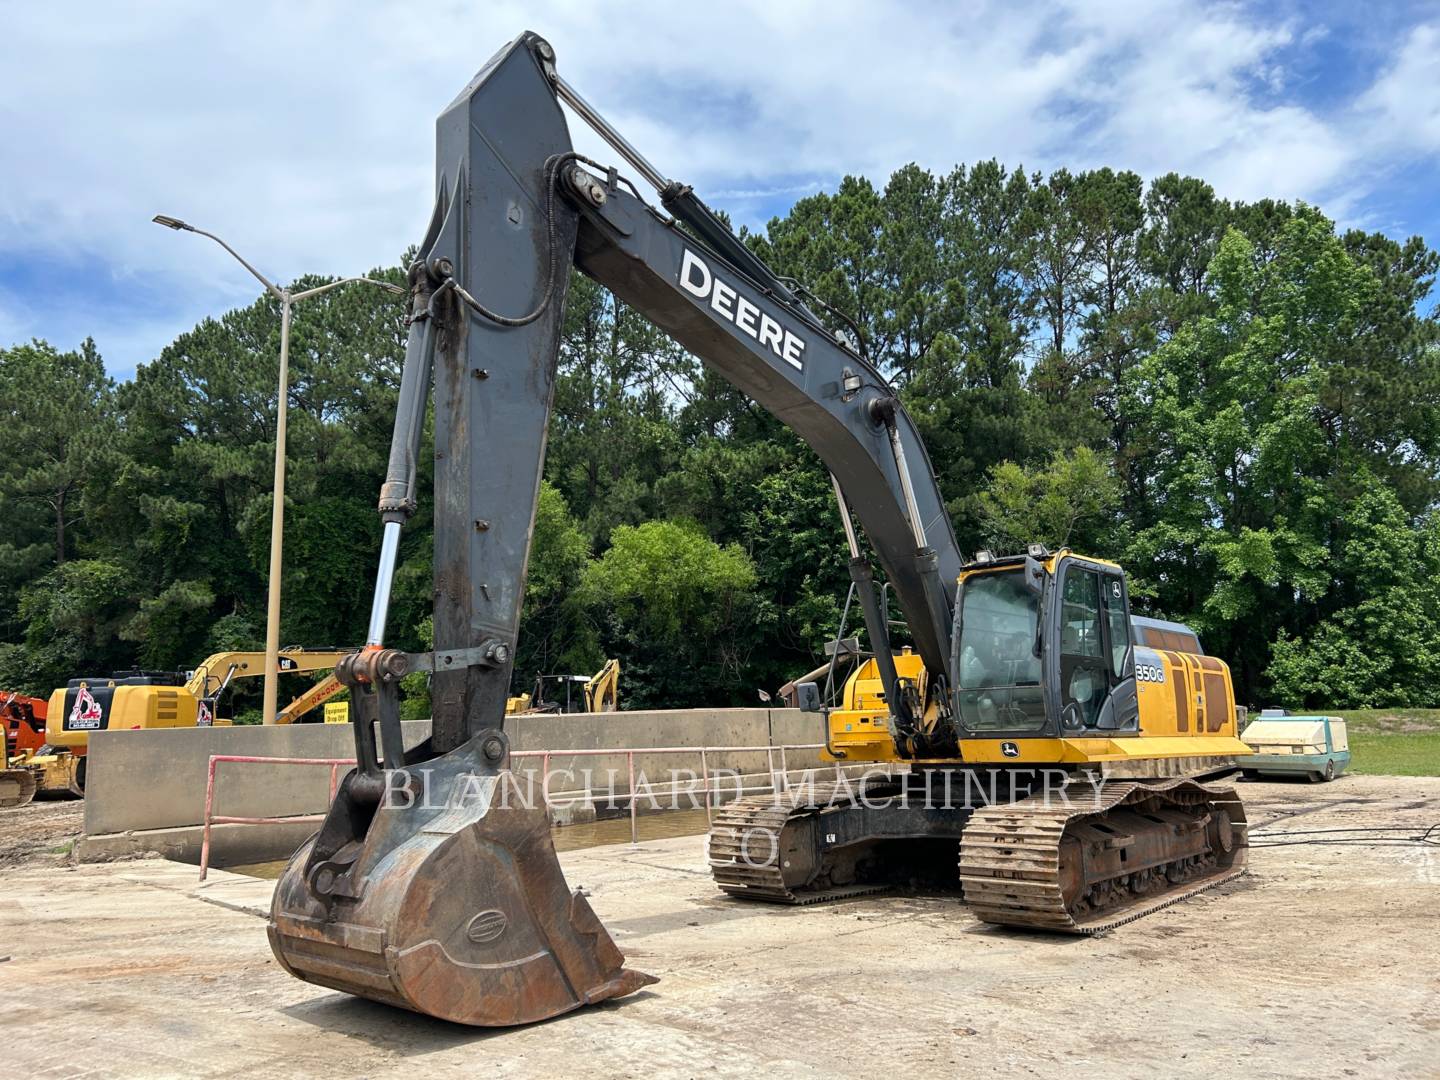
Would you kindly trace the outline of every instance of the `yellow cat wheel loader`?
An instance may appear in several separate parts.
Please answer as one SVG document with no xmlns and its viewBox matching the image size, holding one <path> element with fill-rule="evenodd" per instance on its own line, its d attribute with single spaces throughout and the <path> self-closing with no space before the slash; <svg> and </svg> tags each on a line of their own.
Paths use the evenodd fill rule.
<svg viewBox="0 0 1440 1080">
<path fill-rule="evenodd" d="M 1131 619 L 1126 579 L 1119 566 L 1066 551 L 962 557 L 924 446 L 892 387 L 803 287 L 770 271 L 686 185 L 666 179 L 562 78 L 550 44 L 526 32 L 495 55 L 438 118 L 435 210 L 410 271 L 409 334 L 386 478 L 380 493 L 382 544 L 366 647 L 336 667 L 349 699 L 358 766 L 344 779 L 321 830 L 294 854 L 275 889 L 268 930 L 276 959 L 297 978 L 462 1023 L 497 1026 L 530 1022 L 634 992 L 653 980 L 630 968 L 582 894 L 566 889 L 543 806 L 516 794 L 504 721 L 571 267 L 587 274 L 796 432 L 829 468 L 849 546 L 851 575 L 873 657 L 851 677 L 843 707 L 815 718 L 837 760 L 871 766 L 864 783 L 807 784 L 782 796 L 736 803 L 716 821 L 708 850 L 718 887 L 741 898 L 804 902 L 937 870 L 957 880 L 981 917 L 1005 924 L 1084 932 L 1121 922 L 1225 879 L 1244 865 L 1245 816 L 1233 792 L 1188 777 L 1240 754 L 1226 668 L 1198 651 L 1152 645 Z M 410 655 L 384 645 L 401 528 L 418 504 L 414 479 L 434 383 L 434 651 Z M 401 736 L 397 683 L 409 672 L 429 671 L 434 712 L 429 740 L 407 750 Z M 625 171 L 573 151 L 562 101 L 615 150 Z M 859 531 L 863 530 L 903 616 L 910 651 L 894 642 Z M 805 706 L 817 707 L 814 682 L 799 687 Z"/>
</svg>

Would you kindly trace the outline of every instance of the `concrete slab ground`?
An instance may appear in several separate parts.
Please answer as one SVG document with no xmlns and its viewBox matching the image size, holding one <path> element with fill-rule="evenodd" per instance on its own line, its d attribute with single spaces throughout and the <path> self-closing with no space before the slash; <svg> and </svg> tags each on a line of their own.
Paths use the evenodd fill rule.
<svg viewBox="0 0 1440 1080">
<path fill-rule="evenodd" d="M 197 889 L 194 868 L 156 860 L 62 867 L 38 859 L 0 871 L 0 991 L 32 1017 L 5 1049 L 6 1076 L 714 1077 L 1047 1076 L 1078 1070 L 1119 1077 L 1440 1075 L 1440 849 L 1374 843 L 1322 846 L 1290 842 L 1338 835 L 1278 835 L 1300 829 L 1384 828 L 1413 835 L 1440 821 L 1440 779 L 1356 776 L 1329 785 L 1242 783 L 1256 830 L 1290 846 L 1256 847 L 1247 877 L 1097 939 L 1054 938 L 984 927 L 952 897 L 891 896 L 793 910 L 741 903 L 719 897 L 708 879 L 700 836 L 590 849 L 562 856 L 571 885 L 581 886 L 633 964 L 663 980 L 635 997 L 523 1029 L 489 1032 L 461 1028 L 308 986 L 283 975 L 269 955 L 262 917 L 271 884 L 221 872 Z"/>
</svg>

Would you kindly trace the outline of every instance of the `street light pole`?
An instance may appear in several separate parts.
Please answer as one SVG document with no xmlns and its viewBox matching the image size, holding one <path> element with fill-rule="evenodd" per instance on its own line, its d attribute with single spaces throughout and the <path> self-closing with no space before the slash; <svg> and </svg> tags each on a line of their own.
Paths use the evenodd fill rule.
<svg viewBox="0 0 1440 1080">
<path fill-rule="evenodd" d="M 288 358 L 293 299 L 286 289 L 281 300 L 281 339 L 279 364 L 269 569 L 267 584 L 267 610 L 265 663 L 263 687 L 262 724 L 275 725 L 278 706 L 278 655 L 279 651 L 285 484 L 286 477 L 288 390 Z"/>
<path fill-rule="evenodd" d="M 281 589 L 283 558 L 284 492 L 285 488 L 288 390 L 288 356 L 293 304 L 352 282 L 365 282 L 404 297 L 405 289 L 366 277 L 350 277 L 296 293 L 273 284 L 218 236 L 195 227 L 179 219 L 157 214 L 152 220 L 156 223 L 178 231 L 193 232 L 215 241 L 252 274 L 281 305 L 281 340 L 280 347 L 269 572 L 267 587 L 267 618 L 263 702 L 263 724 L 272 725 L 276 722 L 278 702 L 278 678 Z"/>
</svg>

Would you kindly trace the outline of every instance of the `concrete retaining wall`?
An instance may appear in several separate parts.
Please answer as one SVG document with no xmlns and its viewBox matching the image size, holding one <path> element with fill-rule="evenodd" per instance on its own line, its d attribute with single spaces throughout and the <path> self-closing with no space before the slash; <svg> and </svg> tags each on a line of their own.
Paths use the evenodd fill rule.
<svg viewBox="0 0 1440 1080">
<path fill-rule="evenodd" d="M 354 756 L 349 725 L 309 725 L 96 732 L 90 739 L 85 816 L 86 849 L 99 858 L 137 847 L 177 854 L 176 836 L 185 837 L 181 858 L 189 855 L 203 817 L 208 760 L 214 754 L 278 757 L 334 758 Z M 506 724 L 513 750 L 622 750 L 637 747 L 761 746 L 818 742 L 821 736 L 818 719 L 789 709 L 679 710 L 509 717 Z M 214 813 L 221 816 L 272 817 L 323 813 L 328 803 L 329 770 L 320 767 L 224 763 L 219 766 Z M 588 789 L 603 800 L 608 792 L 628 795 L 628 771 L 624 753 L 579 757 L 558 752 L 551 758 L 552 792 Z M 699 752 L 680 755 L 637 755 L 635 768 L 650 784 L 668 783 L 673 769 L 701 772 Z M 249 860 L 266 826 L 217 829 L 215 854 L 219 862 Z M 707 755 L 710 770 L 765 775 L 771 767 L 767 753 L 729 751 Z M 819 751 L 787 753 L 785 764 L 792 770 L 819 765 Z M 429 721 L 404 724 L 407 748 L 428 736 Z M 276 858 L 295 846 L 289 834 L 277 829 Z M 537 790 L 541 760 L 516 761 L 517 771 L 535 770 Z M 154 833 L 154 845 L 138 835 L 119 843 L 116 835 Z M 247 837 L 243 856 L 231 838 L 243 833 Z"/>
<path fill-rule="evenodd" d="M 86 778 L 85 833 L 90 835 L 201 824 L 203 817 L 208 761 L 212 754 L 320 758 L 353 757 L 353 741 L 349 725 L 304 724 L 268 727 L 250 726 L 94 732 L 90 737 Z M 323 812 L 328 803 L 329 770 L 315 767 L 227 764 L 220 764 L 215 813 L 224 816 L 284 816 Z M 428 736 L 429 722 L 404 724 L 406 745 L 411 747 Z"/>
<path fill-rule="evenodd" d="M 821 740 L 819 720 L 790 709 L 757 709 L 681 710 L 511 717 L 507 724 L 513 750 L 601 750 L 646 747 L 698 747 L 803 745 Z M 625 754 L 573 755 L 557 752 L 550 757 L 551 792 L 591 791 L 601 801 L 611 793 L 629 795 L 628 761 Z M 698 751 L 693 753 L 639 754 L 634 757 L 637 786 L 642 792 L 702 774 L 702 761 Z M 706 754 L 704 766 L 711 773 L 766 774 L 781 767 L 780 755 L 757 751 L 721 751 Z M 787 752 L 784 764 L 789 770 L 820 765 L 819 750 Z M 513 764 L 516 772 L 534 771 L 538 785 L 543 763 L 537 759 L 520 759 Z"/>
</svg>

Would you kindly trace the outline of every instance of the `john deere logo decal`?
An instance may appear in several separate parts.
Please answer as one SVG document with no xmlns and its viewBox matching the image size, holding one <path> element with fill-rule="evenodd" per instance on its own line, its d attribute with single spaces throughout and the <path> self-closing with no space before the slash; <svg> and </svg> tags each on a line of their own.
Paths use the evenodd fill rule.
<svg viewBox="0 0 1440 1080">
<path fill-rule="evenodd" d="M 1015 742 L 1001 742 L 1001 751 L 1003 756 L 1012 758 L 1019 756 L 1019 748 Z"/>
</svg>

